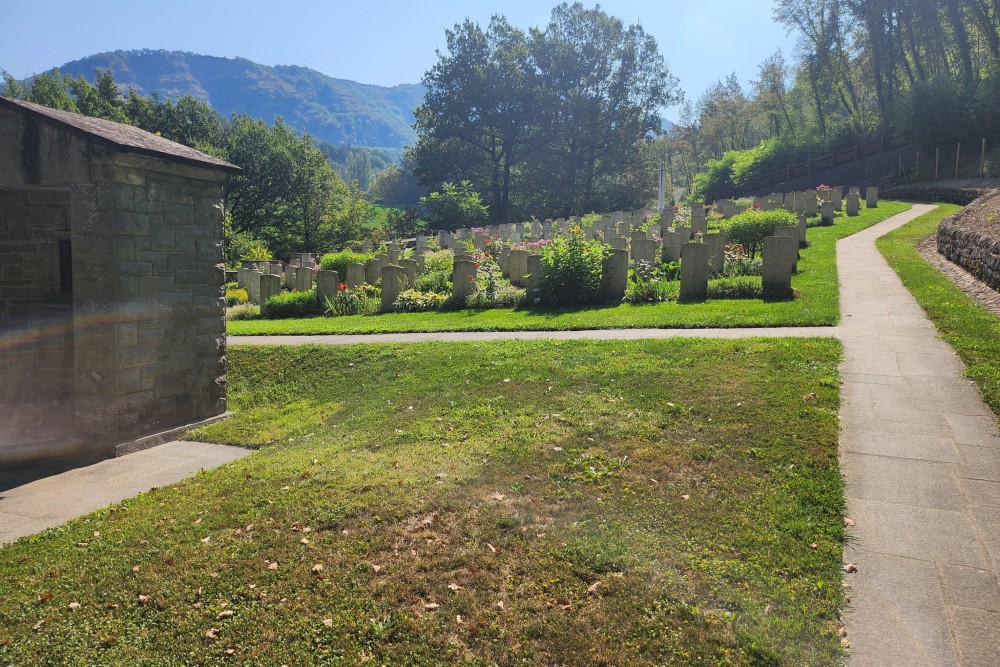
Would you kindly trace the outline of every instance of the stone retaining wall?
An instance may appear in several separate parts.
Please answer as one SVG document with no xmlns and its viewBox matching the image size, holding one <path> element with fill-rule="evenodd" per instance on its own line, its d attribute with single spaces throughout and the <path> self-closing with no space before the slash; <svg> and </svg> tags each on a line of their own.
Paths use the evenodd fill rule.
<svg viewBox="0 0 1000 667">
<path fill-rule="evenodd" d="M 1000 191 L 990 191 L 990 193 L 975 200 L 964 209 L 940 223 L 937 236 L 938 252 L 951 261 L 961 266 L 995 290 L 1000 290 L 1000 217 Z"/>
</svg>

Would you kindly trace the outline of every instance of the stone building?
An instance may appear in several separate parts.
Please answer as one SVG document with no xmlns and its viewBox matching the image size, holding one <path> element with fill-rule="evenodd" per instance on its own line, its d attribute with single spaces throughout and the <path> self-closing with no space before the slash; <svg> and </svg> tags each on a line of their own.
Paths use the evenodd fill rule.
<svg viewBox="0 0 1000 667">
<path fill-rule="evenodd" d="M 85 451 L 112 455 L 142 437 L 217 416 L 226 411 L 226 380 L 222 188 L 228 175 L 238 171 L 238 167 L 136 128 L 0 97 L 0 464 Z"/>
</svg>

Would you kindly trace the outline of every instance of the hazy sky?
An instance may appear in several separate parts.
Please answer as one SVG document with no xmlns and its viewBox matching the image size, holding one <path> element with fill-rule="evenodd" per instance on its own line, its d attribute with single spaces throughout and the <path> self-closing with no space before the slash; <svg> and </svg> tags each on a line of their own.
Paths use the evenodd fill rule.
<svg viewBox="0 0 1000 667">
<path fill-rule="evenodd" d="M 485 25 L 493 14 L 502 13 L 517 27 L 544 26 L 556 1 L 520 0 L 467 1 L 441 0 L 422 2 L 395 0 L 342 1 L 176 0 L 153 3 L 143 0 L 0 0 L 0 66 L 19 78 L 99 52 L 140 48 L 180 50 L 227 57 L 240 56 L 267 65 L 302 65 L 332 76 L 377 85 L 416 83 L 436 60 L 435 49 L 444 47 L 444 29 L 468 17 Z M 779 48 L 790 58 L 794 42 L 771 18 L 771 0 L 614 0 L 601 3 L 603 10 L 630 23 L 638 22 L 656 39 L 670 69 L 689 98 L 696 99 L 709 85 L 735 71 L 743 84 L 756 77 L 758 63 Z"/>
</svg>

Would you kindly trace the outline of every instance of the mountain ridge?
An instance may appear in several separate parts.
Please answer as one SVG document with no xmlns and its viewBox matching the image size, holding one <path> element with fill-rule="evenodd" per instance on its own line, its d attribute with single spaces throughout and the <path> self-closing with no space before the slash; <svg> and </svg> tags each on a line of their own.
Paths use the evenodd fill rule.
<svg viewBox="0 0 1000 667">
<path fill-rule="evenodd" d="M 93 83 L 96 68 L 109 69 L 124 92 L 131 86 L 140 94 L 173 99 L 188 94 L 211 105 L 225 118 L 233 114 L 245 114 L 272 122 L 279 114 L 294 130 L 304 130 L 317 139 L 335 145 L 352 145 L 399 150 L 415 141 L 413 111 L 422 102 L 425 89 L 418 84 L 403 84 L 387 87 L 335 78 L 301 65 L 263 65 L 242 57 L 229 58 L 176 51 L 141 49 L 99 53 L 70 62 L 58 68 L 64 74 L 84 76 Z"/>
</svg>

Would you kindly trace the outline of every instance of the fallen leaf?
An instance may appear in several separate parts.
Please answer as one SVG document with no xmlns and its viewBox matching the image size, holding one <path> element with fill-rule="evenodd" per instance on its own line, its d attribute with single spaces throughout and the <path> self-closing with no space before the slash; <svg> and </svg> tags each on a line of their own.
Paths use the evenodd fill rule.
<svg viewBox="0 0 1000 667">
<path fill-rule="evenodd" d="M 269 563 L 268 568 L 270 570 L 277 570 L 278 568 L 278 563 L 276 562 L 273 562 Z"/>
<path fill-rule="evenodd" d="M 333 627 L 334 624 L 333 619 L 324 619 L 322 622 L 324 626 L 329 627 Z"/>
<path fill-rule="evenodd" d="M 596 594 L 598 587 L 602 585 L 603 582 L 599 581 L 597 581 L 589 587 L 588 586 L 587 592 L 591 594 Z"/>
<path fill-rule="evenodd" d="M 373 570 L 376 574 L 380 572 L 382 568 L 382 566 L 378 565 L 372 565 L 372 568 Z"/>
<path fill-rule="evenodd" d="M 97 530 L 93 531 L 93 537 L 97 538 L 100 537 L 101 533 L 100 531 L 95 531 Z"/>
<path fill-rule="evenodd" d="M 845 565 L 842 568 L 845 573 L 857 573 L 858 569 L 855 563 L 849 563 Z"/>
<path fill-rule="evenodd" d="M 142 594 L 138 594 L 138 599 L 140 603 L 144 603 L 148 601 L 151 597 L 148 595 Z"/>
<path fill-rule="evenodd" d="M 81 605 L 77 602 L 71 602 L 68 606 L 69 610 L 74 610 L 78 609 Z"/>
<path fill-rule="evenodd" d="M 221 619 L 230 617 L 234 615 L 234 612 L 231 610 L 222 610 L 217 616 L 217 618 Z"/>
<path fill-rule="evenodd" d="M 497 549 L 491 544 L 487 543 L 487 547 L 494 553 L 497 553 Z"/>
<path fill-rule="evenodd" d="M 453 591 L 457 591 L 461 589 L 461 586 L 458 585 L 454 583 L 450 583 L 448 586 L 449 589 Z"/>
<path fill-rule="evenodd" d="M 852 518 L 844 517 L 843 520 L 843 524 L 848 527 L 852 527 L 855 526 L 855 522 Z"/>
<path fill-rule="evenodd" d="M 218 637 L 219 628 L 213 627 L 206 632 L 205 637 L 211 639 L 217 639 Z"/>
<path fill-rule="evenodd" d="M 690 496 L 689 494 L 685 494 L 681 496 L 682 499 L 686 501 L 687 500 L 691 497 Z"/>
<path fill-rule="evenodd" d="M 41 620 L 32 627 L 33 632 L 34 631 L 40 629 L 45 623 L 45 619 Z"/>
<path fill-rule="evenodd" d="M 308 538 L 302 538 L 300 541 L 301 544 L 308 545 L 309 543 L 309 542 Z"/>
<path fill-rule="evenodd" d="M 464 620 L 462 616 L 461 615 L 457 615 L 456 618 L 456 623 L 461 625 L 462 624 L 464 623 Z"/>
<path fill-rule="evenodd" d="M 139 565 L 136 565 L 132 567 L 131 570 L 133 573 L 138 573 L 140 570 L 141 569 Z"/>
<path fill-rule="evenodd" d="M 53 594 L 49 592 L 44 592 L 38 596 L 38 601 L 43 602 L 50 600 L 53 598 Z"/>
<path fill-rule="evenodd" d="M 505 606 L 503 601 L 499 601 L 496 603 L 496 607 L 500 609 L 500 610 L 504 610 Z"/>
<path fill-rule="evenodd" d="M 439 608 L 440 605 L 436 603 L 428 603 L 424 604 L 424 609 L 429 611 L 433 611 Z"/>
<path fill-rule="evenodd" d="M 311 570 L 313 574 L 317 574 L 321 573 L 324 569 L 324 566 L 321 564 L 315 564 L 312 568 L 312 570 Z"/>
<path fill-rule="evenodd" d="M 201 539 L 202 544 L 203 543 L 206 543 L 210 541 L 211 537 L 210 535 Z"/>
</svg>

